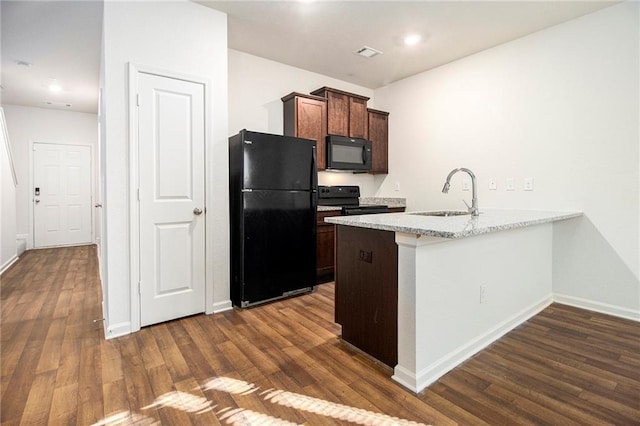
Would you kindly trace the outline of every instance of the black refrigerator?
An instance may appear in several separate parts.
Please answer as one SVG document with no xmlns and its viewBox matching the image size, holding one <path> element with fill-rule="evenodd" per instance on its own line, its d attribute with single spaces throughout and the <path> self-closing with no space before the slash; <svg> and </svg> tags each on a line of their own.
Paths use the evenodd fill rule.
<svg viewBox="0 0 640 426">
<path fill-rule="evenodd" d="M 243 130 L 238 134 L 229 138 L 230 200 L 231 278 L 231 298 L 234 305 L 242 308 L 285 297 L 312 291 L 316 282 L 316 224 L 317 188 L 316 146 L 314 140 L 268 134 Z"/>
</svg>

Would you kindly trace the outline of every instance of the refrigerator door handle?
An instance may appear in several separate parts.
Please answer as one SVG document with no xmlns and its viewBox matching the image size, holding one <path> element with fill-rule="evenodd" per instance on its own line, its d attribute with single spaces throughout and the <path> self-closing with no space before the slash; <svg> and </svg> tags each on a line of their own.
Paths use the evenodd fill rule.
<svg viewBox="0 0 640 426">
<path fill-rule="evenodd" d="M 317 163 L 316 148 L 314 145 L 312 149 L 311 170 L 311 183 L 312 189 L 316 189 L 317 187 Z"/>
<path fill-rule="evenodd" d="M 316 146 L 314 145 L 312 149 L 311 173 L 311 183 L 312 203 L 314 211 L 318 210 L 317 209 L 318 199 L 318 194 L 317 189 L 318 185 L 317 178 L 317 166 L 316 161 L 317 163 L 316 152 Z"/>
</svg>

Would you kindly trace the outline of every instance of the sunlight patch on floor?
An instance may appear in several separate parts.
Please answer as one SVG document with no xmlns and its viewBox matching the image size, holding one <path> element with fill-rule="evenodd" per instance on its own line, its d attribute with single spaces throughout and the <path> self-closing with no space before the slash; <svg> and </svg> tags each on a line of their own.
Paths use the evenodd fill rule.
<svg viewBox="0 0 640 426">
<path fill-rule="evenodd" d="M 153 403 L 142 408 L 143 410 L 155 407 L 162 407 L 167 406 L 190 413 L 201 414 L 213 410 L 214 407 L 212 402 L 203 397 L 196 396 L 188 393 L 177 391 L 173 391 L 164 394 L 156 399 Z"/>
<path fill-rule="evenodd" d="M 224 420 L 229 424 L 236 426 L 266 425 L 281 426 L 297 426 L 300 424 L 291 422 L 247 409 L 239 408 L 235 409 L 225 409 L 229 411 L 220 414 L 219 419 Z"/>
<path fill-rule="evenodd" d="M 161 424 L 158 420 L 136 413 L 132 413 L 127 410 L 111 415 L 90 426 L 110 426 L 125 425 L 148 426 L 157 426 Z"/>
<path fill-rule="evenodd" d="M 424 425 L 420 423 L 366 410 L 291 392 L 271 388 L 263 391 L 259 395 L 264 401 L 297 410 L 302 411 L 348 423 L 371 426 L 394 425 Z M 144 410 L 155 408 L 161 409 L 167 407 L 196 415 L 211 412 L 223 423 L 238 426 L 265 425 L 287 426 L 298 424 L 286 420 L 244 408 L 227 407 L 215 412 L 216 405 L 204 397 L 178 391 L 171 391 L 160 396 L 152 403 L 142 408 Z M 244 396 L 254 393 L 260 388 L 252 383 L 228 377 L 215 377 L 206 381 L 193 391 L 215 391 Z M 124 411 L 107 417 L 92 426 L 99 426 L 131 424 L 140 425 L 158 425 L 158 421 L 140 414 Z"/>
<path fill-rule="evenodd" d="M 365 410 L 307 396 L 280 390 L 268 390 L 262 393 L 266 401 L 328 417 L 357 424 L 366 425 L 418 425 L 419 423 Z"/>
<path fill-rule="evenodd" d="M 235 394 L 246 395 L 254 392 L 259 389 L 253 384 L 243 381 L 227 377 L 217 377 L 207 381 L 201 387 L 202 391 L 211 390 L 217 390 Z"/>
</svg>

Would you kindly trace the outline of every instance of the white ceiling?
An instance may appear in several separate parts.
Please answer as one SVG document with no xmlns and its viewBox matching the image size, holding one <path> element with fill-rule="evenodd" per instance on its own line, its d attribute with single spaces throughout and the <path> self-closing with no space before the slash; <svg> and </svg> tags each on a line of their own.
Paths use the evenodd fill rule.
<svg viewBox="0 0 640 426">
<path fill-rule="evenodd" d="M 292 1 L 228 1 L 196 0 L 197 2 L 228 14 L 228 44 L 231 48 L 370 88 L 374 89 L 418 73 L 611 5 L 614 2 L 576 1 L 327 1 L 308 2 Z M 364 45 L 380 50 L 384 53 L 369 60 L 352 53 Z M 403 39 L 409 33 L 422 34 L 422 42 L 414 46 L 404 46 Z"/>
<path fill-rule="evenodd" d="M 618 1 L 318 1 L 225 1 L 197 0 L 201 4 L 228 13 L 228 43 L 231 48 L 370 88 L 377 88 L 409 76 L 611 5 Z M 63 109 L 97 113 L 102 22 L 102 1 L 12 1 L 2 0 L 0 4 L 1 24 L 2 103 Z M 369 60 L 352 53 L 365 45 L 384 53 Z M 402 45 L 402 39 L 409 32 L 422 34 L 422 42 L 412 47 Z M 56 78 L 63 90 L 56 95 L 47 89 L 51 78 Z M 73 105 L 69 107 L 45 104 L 46 100 Z M 32 63 L 30 68 L 18 65 L 17 60 Z"/>
<path fill-rule="evenodd" d="M 2 0 L 0 4 L 1 22 L 1 62 L 2 70 L 0 79 L 2 103 L 96 113 L 98 102 L 100 54 L 102 26 L 102 1 L 12 1 Z M 53 77 L 63 89 L 58 93 L 50 92 L 48 87 Z M 31 67 L 17 65 L 18 60 L 30 63 Z M 63 104 L 61 105 L 46 105 L 45 100 Z M 63 106 L 70 103 L 71 107 Z"/>
</svg>

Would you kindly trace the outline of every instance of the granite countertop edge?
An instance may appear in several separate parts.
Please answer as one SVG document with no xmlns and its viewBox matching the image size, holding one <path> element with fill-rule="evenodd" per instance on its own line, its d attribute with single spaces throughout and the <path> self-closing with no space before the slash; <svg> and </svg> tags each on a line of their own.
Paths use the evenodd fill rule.
<svg viewBox="0 0 640 426">
<path fill-rule="evenodd" d="M 406 208 L 406 198 L 382 197 L 360 197 L 360 205 L 386 205 L 390 208 Z M 320 212 L 333 211 L 337 211 L 341 210 L 341 206 L 317 206 L 317 211 Z"/>
<path fill-rule="evenodd" d="M 581 216 L 583 212 L 568 211 L 504 210 L 489 210 L 481 213 L 480 218 L 473 218 L 469 216 L 433 217 L 414 215 L 410 213 L 396 213 L 362 216 L 346 216 L 326 218 L 326 222 L 342 225 L 428 236 L 450 239 L 458 239 L 478 235 L 519 228 L 573 218 Z"/>
</svg>

